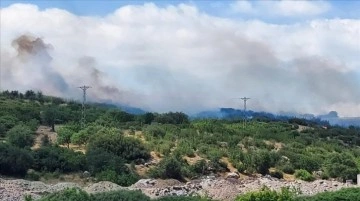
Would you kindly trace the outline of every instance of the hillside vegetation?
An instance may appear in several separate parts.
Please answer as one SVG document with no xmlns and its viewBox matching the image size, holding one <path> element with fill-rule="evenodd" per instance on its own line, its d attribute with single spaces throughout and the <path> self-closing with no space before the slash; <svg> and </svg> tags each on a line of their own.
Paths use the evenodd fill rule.
<svg viewBox="0 0 360 201">
<path fill-rule="evenodd" d="M 46 173 L 66 174 L 87 171 L 99 181 L 103 180 L 110 181 L 126 187 L 145 177 L 160 178 L 165 179 L 170 178 L 185 181 L 207 175 L 223 176 L 230 171 L 246 176 L 259 174 L 282 178 L 286 175 L 292 175 L 299 179 L 310 181 L 318 178 L 327 179 L 351 180 L 355 181 L 360 168 L 360 128 L 354 127 L 345 128 L 333 126 L 325 126 L 303 119 L 286 119 L 279 120 L 258 116 L 249 120 L 245 126 L 241 120 L 220 120 L 204 119 L 190 120 L 188 116 L 180 112 L 171 112 L 162 114 L 150 113 L 139 115 L 130 114 L 105 104 L 88 104 L 86 126 L 82 128 L 80 123 L 81 105 L 75 101 L 69 101 L 54 97 L 45 96 L 40 92 L 27 91 L 23 94 L 16 91 L 5 91 L 0 94 L 0 153 L 0 174 L 15 177 L 22 177 L 37 180 Z M 36 136 L 35 132 L 39 125 L 46 125 L 54 129 L 57 134 L 55 143 L 44 136 L 39 147 L 33 148 Z M 84 151 L 80 152 L 73 150 L 73 146 L 83 147 Z"/>
</svg>

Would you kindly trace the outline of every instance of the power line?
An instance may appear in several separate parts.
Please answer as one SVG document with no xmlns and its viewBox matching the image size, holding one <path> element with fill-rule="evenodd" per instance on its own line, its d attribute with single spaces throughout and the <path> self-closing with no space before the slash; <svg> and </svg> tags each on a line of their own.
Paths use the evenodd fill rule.
<svg viewBox="0 0 360 201">
<path fill-rule="evenodd" d="M 243 110 L 244 114 L 244 124 L 243 122 L 244 126 L 244 129 L 246 127 L 247 119 L 246 111 L 247 101 L 251 98 L 245 97 L 241 98 L 240 99 L 244 101 L 244 110 L 243 108 L 244 112 Z"/>
<path fill-rule="evenodd" d="M 239 99 L 242 99 L 244 102 L 244 112 L 246 112 L 246 106 L 247 100 L 251 99 L 250 98 L 244 97 Z"/>
<path fill-rule="evenodd" d="M 87 89 L 92 88 L 89 86 L 83 85 L 85 86 L 83 86 L 77 87 L 81 89 L 82 89 L 83 93 L 82 109 L 81 125 L 82 128 L 84 128 L 86 123 L 86 114 L 85 109 L 86 111 L 86 104 L 85 106 L 86 100 L 86 93 Z"/>
</svg>

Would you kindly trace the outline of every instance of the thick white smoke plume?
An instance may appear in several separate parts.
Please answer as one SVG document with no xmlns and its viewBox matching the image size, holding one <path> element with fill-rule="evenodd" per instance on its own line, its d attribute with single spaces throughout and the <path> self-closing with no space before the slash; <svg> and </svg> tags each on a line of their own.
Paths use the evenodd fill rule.
<svg viewBox="0 0 360 201">
<path fill-rule="evenodd" d="M 360 20 L 340 19 L 316 19 L 300 23 L 283 25 L 266 23 L 258 20 L 234 20 L 211 16 L 198 11 L 196 7 L 182 4 L 160 8 L 153 4 L 147 4 L 140 6 L 124 6 L 104 17 L 78 16 L 61 9 L 53 9 L 39 10 L 35 5 L 15 4 L 1 10 L 1 83 L 3 89 L 24 89 L 33 88 L 52 94 L 75 98 L 81 96 L 78 86 L 85 84 L 93 86 L 88 95 L 93 100 L 123 103 L 155 111 L 181 110 L 187 112 L 196 112 L 206 109 L 221 107 L 240 107 L 241 103 L 233 98 L 247 96 L 253 98 L 247 103 L 250 109 L 274 112 L 283 111 L 295 111 L 303 113 L 321 113 L 336 110 L 343 116 L 359 116 L 360 112 L 359 68 L 360 64 Z"/>
</svg>

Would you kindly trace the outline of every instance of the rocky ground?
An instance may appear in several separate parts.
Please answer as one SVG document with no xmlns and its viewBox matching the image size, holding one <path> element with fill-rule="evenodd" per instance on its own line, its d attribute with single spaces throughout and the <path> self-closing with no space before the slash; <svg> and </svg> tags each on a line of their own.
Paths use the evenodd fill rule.
<svg viewBox="0 0 360 201">
<path fill-rule="evenodd" d="M 265 177 L 251 178 L 244 180 L 233 178 L 227 178 L 229 179 L 209 177 L 191 181 L 186 183 L 182 183 L 176 180 L 166 180 L 144 179 L 140 180 L 130 187 L 122 187 L 116 184 L 109 182 L 100 182 L 84 186 L 78 184 L 66 182 L 67 183 L 47 184 L 38 181 L 14 180 L 9 180 L 0 178 L 0 201 L 23 201 L 25 195 L 31 195 L 33 198 L 38 199 L 43 195 L 49 193 L 63 190 L 63 189 L 76 187 L 84 190 L 89 193 L 96 193 L 123 189 L 134 190 L 140 190 L 144 193 L 152 198 L 167 195 L 206 195 L 215 199 L 229 201 L 234 199 L 238 194 L 261 189 L 264 186 L 278 190 L 282 187 L 293 187 L 301 191 L 302 194 L 307 195 L 315 194 L 321 192 L 338 190 L 344 187 L 353 187 L 356 185 L 343 183 L 337 181 L 317 180 L 313 182 L 295 181 L 286 181 L 266 176 Z"/>
</svg>

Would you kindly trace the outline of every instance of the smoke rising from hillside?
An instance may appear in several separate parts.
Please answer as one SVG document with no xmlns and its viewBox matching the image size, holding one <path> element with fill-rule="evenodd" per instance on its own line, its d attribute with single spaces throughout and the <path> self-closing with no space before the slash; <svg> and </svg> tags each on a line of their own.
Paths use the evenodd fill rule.
<svg viewBox="0 0 360 201">
<path fill-rule="evenodd" d="M 65 93 L 68 89 L 68 84 L 62 76 L 52 68 L 51 64 L 52 58 L 49 53 L 49 50 L 52 49 L 51 45 L 45 44 L 42 39 L 28 35 L 21 35 L 13 40 L 11 44 L 17 53 L 14 57 L 6 54 L 2 54 L 2 61 L 1 66 L 4 70 L 2 75 L 6 83 L 9 81 L 15 85 L 14 88 L 24 89 L 26 86 L 40 90 L 45 89 L 44 91 L 48 93 L 51 92 L 59 95 Z"/>
<path fill-rule="evenodd" d="M 108 77 L 105 73 L 97 69 L 97 63 L 95 57 L 84 56 L 78 60 L 78 66 L 77 72 L 81 72 L 82 77 L 79 77 L 77 81 L 80 85 L 85 82 L 92 87 L 90 92 L 91 96 L 94 100 L 101 101 L 106 101 L 110 102 L 126 104 L 137 103 L 136 99 L 136 95 L 130 92 L 124 90 L 114 84 Z"/>
<path fill-rule="evenodd" d="M 210 16 L 199 12 L 194 6 L 183 5 L 161 8 L 151 4 L 140 6 L 125 6 L 104 17 L 82 17 L 57 9 L 40 10 L 35 6 L 19 4 L 1 9 L 3 18 L 1 22 L 2 29 L 1 60 L 2 74 L 1 80 L 6 89 L 18 88 L 25 89 L 32 87 L 48 93 L 73 97 L 81 97 L 78 87 L 85 84 L 94 87 L 88 92 L 90 100 L 107 101 L 126 104 L 160 112 L 172 110 L 195 112 L 206 109 L 222 107 L 242 107 L 242 102 L 233 98 L 246 96 L 251 98 L 248 103 L 248 108 L 254 110 L 263 110 L 273 112 L 286 111 L 306 113 L 326 113 L 331 110 L 338 110 L 340 115 L 357 116 L 360 111 L 359 53 L 360 47 L 357 37 L 360 32 L 360 21 L 343 19 L 315 20 L 294 25 L 276 25 L 258 21 L 239 21 Z M 17 33 L 28 33 L 30 30 L 36 37 L 26 35 L 18 37 Z M 34 22 L 41 18 L 42 22 L 28 27 L 27 22 Z M 15 20 L 19 14 L 25 21 Z M 52 18 L 44 18 L 45 13 Z M 54 19 L 60 19 L 55 24 Z"/>
</svg>

